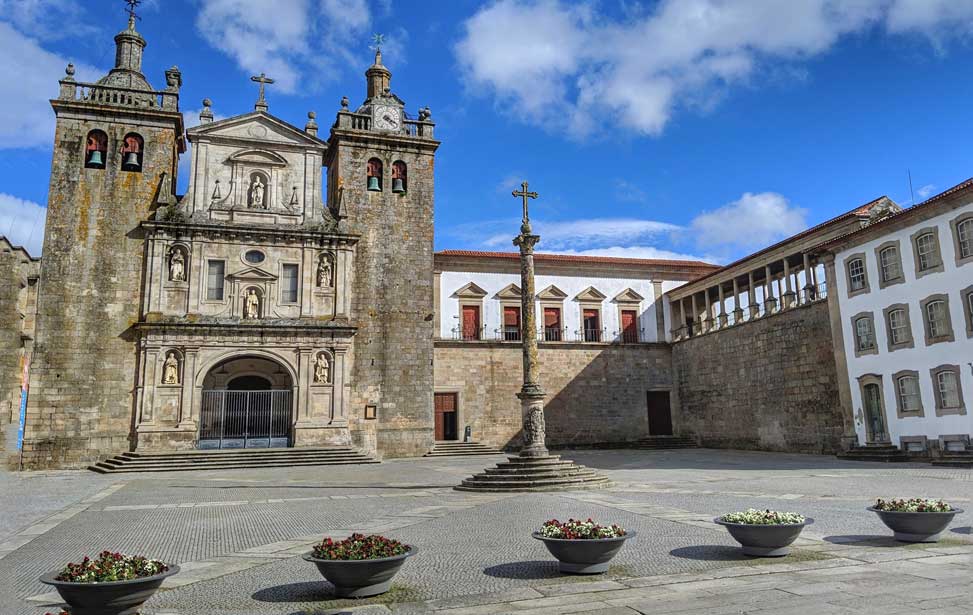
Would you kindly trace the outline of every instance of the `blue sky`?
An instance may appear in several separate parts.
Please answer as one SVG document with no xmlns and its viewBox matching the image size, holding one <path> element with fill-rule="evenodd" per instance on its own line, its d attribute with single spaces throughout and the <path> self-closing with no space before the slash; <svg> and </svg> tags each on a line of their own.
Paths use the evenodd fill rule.
<svg viewBox="0 0 973 615">
<path fill-rule="evenodd" d="M 327 126 L 345 94 L 356 104 L 363 99 L 371 33 L 385 33 L 384 60 L 393 73 L 392 88 L 413 112 L 428 104 L 442 143 L 436 166 L 436 248 L 511 250 L 510 237 L 517 232 L 520 205 L 509 193 L 524 178 L 542 195 L 532 210 L 543 251 L 655 257 L 695 257 L 724 263 L 886 193 L 902 205 L 910 204 L 909 170 L 917 202 L 973 175 L 970 158 L 973 106 L 973 0 L 707 0 L 559 2 L 555 0 L 444 1 L 374 0 L 149 0 L 143 4 L 138 28 L 148 42 L 143 69 L 150 82 L 161 88 L 164 69 L 176 63 L 183 72 L 182 108 L 191 122 L 208 96 L 218 117 L 250 112 L 257 93 L 248 76 L 263 71 L 279 81 L 267 89 L 271 113 L 302 127 L 309 109 Z M 77 64 L 80 79 L 95 79 L 112 67 L 114 35 L 127 21 L 121 0 L 0 0 L 0 62 L 6 90 L 0 104 L 0 231 L 39 254 L 53 136 L 53 115 L 48 104 L 67 61 Z M 180 189 L 184 189 L 189 157 L 183 157 Z"/>
</svg>

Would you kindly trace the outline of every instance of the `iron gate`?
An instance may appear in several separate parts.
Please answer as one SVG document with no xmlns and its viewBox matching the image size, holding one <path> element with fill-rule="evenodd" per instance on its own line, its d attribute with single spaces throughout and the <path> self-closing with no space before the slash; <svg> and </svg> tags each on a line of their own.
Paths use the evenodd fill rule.
<svg viewBox="0 0 973 615">
<path fill-rule="evenodd" d="M 268 391 L 203 391 L 200 421 L 199 449 L 216 449 L 286 447 L 291 446 L 292 390 L 272 390 Z"/>
</svg>

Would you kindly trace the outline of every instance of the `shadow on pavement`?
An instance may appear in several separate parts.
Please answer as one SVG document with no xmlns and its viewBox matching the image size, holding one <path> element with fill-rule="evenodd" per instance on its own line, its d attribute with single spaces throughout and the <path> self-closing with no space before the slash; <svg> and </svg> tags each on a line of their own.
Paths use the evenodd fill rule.
<svg viewBox="0 0 973 615">
<path fill-rule="evenodd" d="M 336 599 L 333 593 L 333 586 L 325 581 L 317 581 L 313 582 L 305 582 L 293 583 L 265 588 L 257 591 L 251 596 L 255 601 L 275 603 L 310 602 L 332 600 Z"/>
<path fill-rule="evenodd" d="M 558 570 L 558 566 L 556 561 L 546 560 L 513 562 L 485 568 L 483 572 L 488 576 L 500 578 L 515 579 L 540 579 L 559 578 L 563 576 Z"/>
<path fill-rule="evenodd" d="M 893 548 L 902 547 L 904 543 L 896 540 L 891 536 L 883 535 L 839 535 L 823 537 L 825 541 L 835 544 L 840 544 L 854 546 L 879 547 Z"/>
<path fill-rule="evenodd" d="M 671 550 L 669 554 L 679 558 L 706 561 L 751 561 L 753 558 L 744 555 L 739 547 L 728 546 L 724 545 L 698 545 L 694 546 L 678 548 Z"/>
<path fill-rule="evenodd" d="M 952 528 L 950 531 L 957 534 L 973 535 L 973 527 L 968 526 L 966 527 Z"/>
</svg>

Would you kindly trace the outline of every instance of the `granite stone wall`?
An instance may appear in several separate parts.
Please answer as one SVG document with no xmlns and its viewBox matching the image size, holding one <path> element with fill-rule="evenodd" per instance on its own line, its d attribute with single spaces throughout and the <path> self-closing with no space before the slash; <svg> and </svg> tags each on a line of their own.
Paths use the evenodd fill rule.
<svg viewBox="0 0 973 615">
<path fill-rule="evenodd" d="M 547 394 L 545 405 L 548 445 L 615 443 L 637 440 L 648 436 L 647 390 L 668 390 L 671 386 L 670 348 L 664 344 L 624 345 L 566 343 L 562 344 L 542 344 L 539 350 L 540 380 Z M 516 394 L 522 385 L 522 356 L 520 345 L 497 342 L 467 342 L 437 341 L 435 351 L 435 392 L 454 392 L 458 394 L 458 425 L 461 438 L 464 426 L 471 425 L 474 439 L 500 447 L 517 447 L 521 427 L 521 406 Z"/>
<path fill-rule="evenodd" d="M 681 435 L 694 435 L 707 447 L 832 454 L 840 450 L 842 422 L 827 302 L 819 302 L 748 323 L 675 343 L 671 351 L 679 404 L 674 420 L 674 430 Z"/>
</svg>

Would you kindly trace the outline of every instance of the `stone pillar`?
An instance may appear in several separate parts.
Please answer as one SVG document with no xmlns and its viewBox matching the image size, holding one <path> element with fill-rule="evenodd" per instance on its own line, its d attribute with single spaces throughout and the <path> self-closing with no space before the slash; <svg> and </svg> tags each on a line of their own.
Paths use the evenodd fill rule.
<svg viewBox="0 0 973 615">
<path fill-rule="evenodd" d="M 750 271 L 748 274 L 748 303 L 749 319 L 752 320 L 759 317 L 760 311 L 756 301 L 755 285 L 754 276 L 754 272 Z"/>
<path fill-rule="evenodd" d="M 782 297 L 782 309 L 788 309 L 794 307 L 796 300 L 796 295 L 793 289 L 792 284 L 790 267 L 789 263 L 789 259 L 785 257 L 783 261 L 784 273 L 784 280 L 786 285 L 786 289 Z"/>
<path fill-rule="evenodd" d="M 301 424 L 305 424 L 311 422 L 310 411 L 310 406 L 309 383 L 313 382 L 312 371 L 313 367 L 312 348 L 303 347 L 298 349 L 297 381 L 293 383 L 293 389 L 296 400 L 296 423 Z"/>
<path fill-rule="evenodd" d="M 719 302 L 719 307 L 718 324 L 719 328 L 724 328 L 728 326 L 728 316 L 725 307 L 725 291 L 722 283 L 718 286 Z"/>
<path fill-rule="evenodd" d="M 803 255 L 803 264 L 805 276 L 804 297 L 804 302 L 809 302 L 815 299 L 816 290 L 813 282 L 814 272 L 810 264 L 810 258 L 806 251 Z"/>
<path fill-rule="evenodd" d="M 333 379 L 332 400 L 332 413 L 330 425 L 334 426 L 347 426 L 348 418 L 348 401 L 345 392 L 347 347 L 339 347 L 334 349 L 334 361 L 332 379 Z"/>
<path fill-rule="evenodd" d="M 696 294 L 694 292 L 691 296 L 692 320 L 692 327 L 689 333 L 690 337 L 699 334 L 699 328 L 698 311 L 696 298 Z"/>
<path fill-rule="evenodd" d="M 702 329 L 705 333 L 713 329 L 713 316 L 712 303 L 708 287 L 707 289 L 704 289 L 705 308 L 706 310 L 702 325 Z"/>
<path fill-rule="evenodd" d="M 672 341 L 679 341 L 681 334 L 680 330 L 683 319 L 683 308 L 682 299 L 677 302 L 670 302 L 671 332 Z M 677 304 L 679 308 L 679 317 L 677 320 L 676 309 Z"/>
<path fill-rule="evenodd" d="M 522 321 L 523 385 L 518 397 L 521 401 L 522 413 L 522 438 L 523 446 L 519 454 L 522 457 L 545 457 L 549 454 L 545 444 L 546 432 L 544 409 L 544 400 L 545 394 L 538 380 L 538 345 L 536 331 L 535 283 L 533 250 L 540 237 L 532 234 L 525 207 L 525 214 L 520 233 L 514 240 L 514 245 L 520 248 L 522 302 Z"/>
<path fill-rule="evenodd" d="M 734 324 L 738 324 L 742 322 L 744 313 L 740 305 L 740 296 L 738 279 L 734 276 L 733 283 L 734 308 L 733 312 Z"/>
<path fill-rule="evenodd" d="M 843 431 L 841 439 L 842 450 L 848 451 L 858 445 L 858 437 L 855 428 L 854 409 L 852 399 L 850 378 L 845 353 L 842 326 L 842 317 L 838 300 L 837 293 L 828 293 L 828 303 L 833 346 L 833 352 L 836 368 L 837 385 L 842 413 L 842 423 Z M 828 288 L 836 288 L 836 276 L 834 255 L 826 254 L 824 262 L 825 266 L 826 282 Z"/>
<path fill-rule="evenodd" d="M 774 280 L 771 275 L 771 269 L 770 265 L 765 265 L 765 315 L 769 315 L 776 311 L 777 302 L 774 293 L 773 286 Z"/>
</svg>

